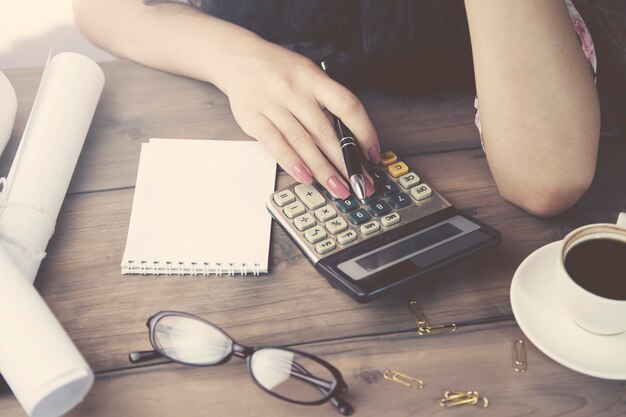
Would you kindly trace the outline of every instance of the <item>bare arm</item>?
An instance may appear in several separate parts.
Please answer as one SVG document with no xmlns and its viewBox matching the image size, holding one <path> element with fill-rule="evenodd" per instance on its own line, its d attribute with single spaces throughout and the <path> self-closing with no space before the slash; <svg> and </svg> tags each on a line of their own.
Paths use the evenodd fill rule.
<svg viewBox="0 0 626 417">
<path fill-rule="evenodd" d="M 301 182 L 310 183 L 315 179 L 337 197 L 347 198 L 349 191 L 345 181 L 346 169 L 334 130 L 321 108 L 327 108 L 341 118 L 354 133 L 368 159 L 378 162 L 380 153 L 376 132 L 359 99 L 344 87 L 330 79 L 311 61 L 280 46 L 268 42 L 246 29 L 203 13 L 188 5 L 165 3 L 146 6 L 139 0 L 74 0 L 75 19 L 80 30 L 94 43 L 122 57 L 126 57 L 152 67 L 212 83 L 228 95 L 232 111 L 238 123 L 247 134 L 257 139 L 288 173 Z"/>
<path fill-rule="evenodd" d="M 484 143 L 490 168 L 503 197 L 533 214 L 543 216 L 555 215 L 571 207 L 589 187 L 595 171 L 600 121 L 598 98 L 589 64 L 586 60 L 569 18 L 564 1 L 555 0 L 494 1 L 482 0 L 465 0 L 471 37 Z"/>
</svg>

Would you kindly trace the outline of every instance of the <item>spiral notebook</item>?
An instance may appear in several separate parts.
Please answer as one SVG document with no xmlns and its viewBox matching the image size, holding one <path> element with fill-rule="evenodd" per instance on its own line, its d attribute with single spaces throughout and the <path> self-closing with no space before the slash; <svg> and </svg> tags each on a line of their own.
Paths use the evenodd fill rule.
<svg viewBox="0 0 626 417">
<path fill-rule="evenodd" d="M 276 164 L 257 142 L 237 141 L 164 139 L 151 139 L 149 143 L 142 144 L 138 173 L 126 246 L 121 264 L 122 274 L 235 275 L 267 273 L 271 224 L 271 217 L 265 208 L 265 200 L 274 190 Z"/>
</svg>

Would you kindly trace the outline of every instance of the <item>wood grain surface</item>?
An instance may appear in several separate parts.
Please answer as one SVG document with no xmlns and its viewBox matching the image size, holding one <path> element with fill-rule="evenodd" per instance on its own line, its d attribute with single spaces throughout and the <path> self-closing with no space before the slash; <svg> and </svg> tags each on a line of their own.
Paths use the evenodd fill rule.
<svg viewBox="0 0 626 417">
<path fill-rule="evenodd" d="M 212 86 L 143 67 L 123 60 L 102 64 L 107 79 L 105 89 L 38 278 L 35 284 L 98 376 L 93 390 L 71 416 L 112 416 L 240 416 L 335 415 L 331 406 L 299 407 L 273 399 L 253 386 L 239 360 L 219 368 L 192 369 L 170 364 L 133 367 L 127 361 L 128 352 L 149 348 L 145 320 L 159 310 L 171 309 L 191 312 L 218 324 L 239 341 L 253 345 L 293 345 L 319 355 L 339 367 L 351 388 L 348 397 L 361 416 L 435 415 L 556 416 L 626 415 L 626 384 L 584 376 L 556 364 L 529 344 L 529 372 L 521 376 L 512 370 L 512 340 L 523 336 L 512 317 L 508 293 L 515 267 L 532 251 L 581 225 L 596 222 L 614 222 L 618 212 L 626 207 L 626 141 L 614 131 L 602 141 L 597 172 L 592 188 L 574 208 L 554 219 L 537 219 L 502 200 L 490 174 L 473 121 L 472 95 L 461 94 L 422 98 L 395 97 L 373 92 L 360 94 L 386 148 L 391 149 L 456 206 L 503 232 L 501 246 L 408 287 L 403 291 L 362 305 L 330 287 L 275 223 L 272 232 L 269 275 L 253 278 L 120 276 L 120 265 L 128 228 L 141 142 L 156 137 L 250 140 L 235 124 L 225 96 Z M 0 161 L 0 172 L 6 175 L 25 124 L 41 74 L 41 68 L 5 72 L 16 88 L 19 103 L 13 137 Z M 435 403 L 445 389 L 477 389 L 491 400 L 489 409 L 444 410 Z M 459 334 L 420 338 L 414 333 L 415 323 L 406 306 L 409 297 L 418 300 L 432 323 L 459 323 Z M 394 369 L 423 378 L 428 386 L 417 393 L 383 380 L 367 384 L 357 371 L 367 368 Z M 0 397 L 0 416 L 23 416 L 22 410 L 7 390 Z M 281 170 L 277 188 L 294 181 Z"/>
</svg>

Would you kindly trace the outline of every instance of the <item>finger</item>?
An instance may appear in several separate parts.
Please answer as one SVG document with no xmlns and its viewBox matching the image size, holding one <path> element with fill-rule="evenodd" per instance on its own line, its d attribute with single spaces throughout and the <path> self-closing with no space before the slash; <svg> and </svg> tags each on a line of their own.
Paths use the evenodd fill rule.
<svg viewBox="0 0 626 417">
<path fill-rule="evenodd" d="M 279 164 L 283 169 L 299 182 L 309 184 L 313 183 L 313 178 L 310 171 L 305 163 L 287 142 L 286 142 L 281 133 L 264 115 L 257 113 L 242 121 L 241 126 L 245 133 L 254 138 L 262 144 L 267 151 Z"/>
<path fill-rule="evenodd" d="M 333 165 L 337 168 L 344 178 L 349 178 L 348 173 L 337 135 L 333 126 L 326 113 L 321 110 L 317 102 L 312 100 L 308 102 L 301 102 L 294 107 L 296 118 L 309 133 L 323 153 Z M 362 170 L 366 178 L 366 197 L 374 193 L 373 180 L 366 170 L 362 165 Z"/>
<path fill-rule="evenodd" d="M 307 165 L 311 171 L 314 178 L 321 184 L 336 198 L 347 199 L 350 193 L 347 184 L 335 168 L 322 153 L 315 143 L 308 132 L 296 118 L 286 108 L 276 108 L 272 112 L 268 112 L 267 116 L 271 120 L 281 133 L 289 145 Z"/>
<path fill-rule="evenodd" d="M 341 119 L 344 123 L 353 133 L 360 146 L 365 158 L 374 163 L 380 163 L 380 147 L 378 137 L 375 129 L 364 107 L 358 97 L 340 84 L 325 76 L 321 80 L 321 84 L 314 90 L 314 96 L 320 106 L 325 108 Z"/>
<path fill-rule="evenodd" d="M 348 178 L 347 171 L 338 138 L 333 125 L 326 114 L 321 109 L 316 101 L 312 99 L 306 102 L 302 101 L 296 104 L 292 105 L 293 113 L 296 118 L 312 137 L 316 144 L 327 158 L 337 169 L 342 174 L 344 178 Z"/>
</svg>

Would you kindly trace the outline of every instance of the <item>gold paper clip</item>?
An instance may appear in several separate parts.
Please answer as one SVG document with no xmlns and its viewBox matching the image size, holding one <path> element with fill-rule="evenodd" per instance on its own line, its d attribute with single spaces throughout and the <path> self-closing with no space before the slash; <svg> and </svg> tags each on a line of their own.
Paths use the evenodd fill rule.
<svg viewBox="0 0 626 417">
<path fill-rule="evenodd" d="M 416 321 L 418 327 L 417 331 L 420 336 L 424 335 L 442 333 L 454 332 L 458 329 L 455 323 L 447 324 L 431 325 L 427 319 L 420 306 L 418 302 L 414 300 L 409 300 L 408 304 L 409 308 L 413 315 Z"/>
<path fill-rule="evenodd" d="M 525 373 L 527 369 L 527 360 L 525 346 L 523 340 L 519 339 L 514 341 L 514 367 L 515 371 L 521 373 Z"/>
<path fill-rule="evenodd" d="M 401 373 L 393 370 L 386 369 L 383 374 L 384 379 L 397 383 L 406 387 L 412 388 L 416 388 L 420 389 L 424 388 L 424 382 L 421 380 Z"/>
<path fill-rule="evenodd" d="M 439 405 L 443 407 L 452 407 L 462 405 L 473 405 L 484 408 L 488 407 L 489 403 L 487 398 L 482 396 L 476 391 L 469 391 L 465 392 L 453 391 L 448 390 L 444 392 L 444 397 L 439 401 Z"/>
</svg>

